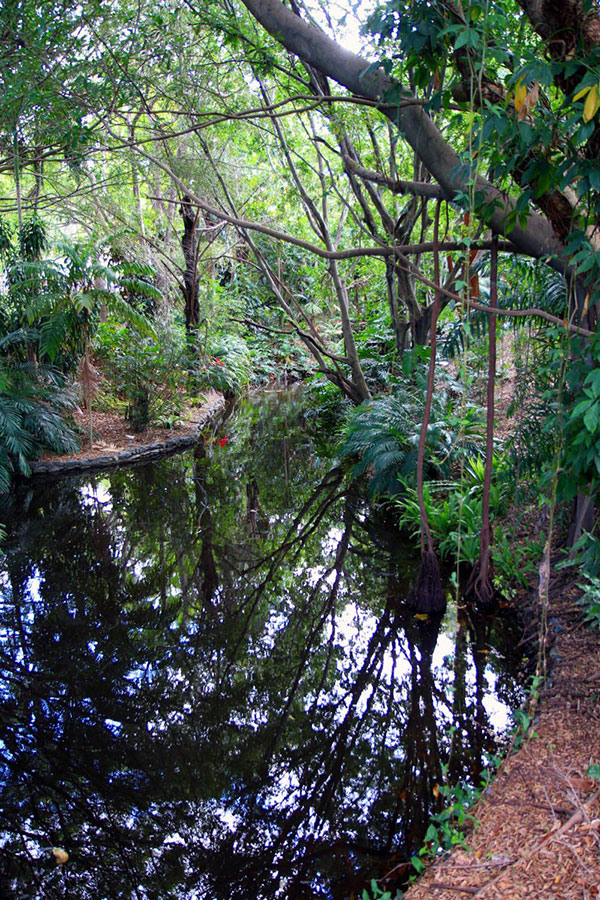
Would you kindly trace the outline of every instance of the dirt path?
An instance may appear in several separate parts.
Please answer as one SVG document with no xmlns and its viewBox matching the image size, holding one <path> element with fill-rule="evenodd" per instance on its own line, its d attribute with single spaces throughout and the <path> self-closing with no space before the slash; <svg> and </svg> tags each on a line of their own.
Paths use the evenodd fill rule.
<svg viewBox="0 0 600 900">
<path fill-rule="evenodd" d="M 600 900 L 600 782 L 585 775 L 589 766 L 600 762 L 600 642 L 598 635 L 582 624 L 576 604 L 578 587 L 563 580 L 552 585 L 549 628 L 552 639 L 550 679 L 540 698 L 530 736 L 502 765 L 497 777 L 472 811 L 480 826 L 467 836 L 468 851 L 455 851 L 431 867 L 407 893 L 407 900 L 464 900 L 467 896 L 486 900 Z"/>
<path fill-rule="evenodd" d="M 181 422 L 173 428 L 150 426 L 139 432 L 133 432 L 130 424 L 122 415 L 113 413 L 93 413 L 93 424 L 94 440 L 91 449 L 88 442 L 88 414 L 81 411 L 76 412 L 74 417 L 81 436 L 81 450 L 75 454 L 55 455 L 48 453 L 41 459 L 32 463 L 31 467 L 33 475 L 52 475 L 107 467 L 151 459 L 192 445 L 197 441 L 200 430 L 209 425 L 212 420 L 216 419 L 224 407 L 223 397 L 215 392 L 210 392 L 199 405 L 188 408 Z"/>
</svg>

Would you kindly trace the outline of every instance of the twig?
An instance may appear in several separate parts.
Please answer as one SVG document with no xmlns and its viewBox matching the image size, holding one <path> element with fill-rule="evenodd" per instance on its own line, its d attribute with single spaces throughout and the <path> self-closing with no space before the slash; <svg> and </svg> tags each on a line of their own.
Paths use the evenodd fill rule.
<svg viewBox="0 0 600 900">
<path fill-rule="evenodd" d="M 428 886 L 433 889 L 453 891 L 469 894 L 473 896 L 480 890 L 472 887 L 463 887 L 444 883 L 440 882 L 433 882 Z"/>
</svg>

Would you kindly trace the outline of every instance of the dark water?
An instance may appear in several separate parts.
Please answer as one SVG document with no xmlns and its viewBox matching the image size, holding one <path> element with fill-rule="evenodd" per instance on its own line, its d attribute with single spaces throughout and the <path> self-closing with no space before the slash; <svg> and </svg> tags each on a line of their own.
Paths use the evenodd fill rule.
<svg viewBox="0 0 600 900">
<path fill-rule="evenodd" d="M 415 564 L 407 550 L 371 518 L 356 488 L 349 491 L 304 427 L 306 412 L 299 398 L 274 394 L 246 405 L 196 451 L 140 468 L 22 487 L 2 509 L 8 533 L 0 575 L 0 897 L 110 900 L 117 898 L 345 898 L 405 860 L 420 846 L 444 766 L 450 780 L 476 780 L 522 696 L 517 677 L 518 634 L 508 621 L 470 621 L 450 608 L 442 624 L 406 617 L 401 607 Z M 57 866 L 50 848 L 65 848 L 70 861 Z"/>
</svg>

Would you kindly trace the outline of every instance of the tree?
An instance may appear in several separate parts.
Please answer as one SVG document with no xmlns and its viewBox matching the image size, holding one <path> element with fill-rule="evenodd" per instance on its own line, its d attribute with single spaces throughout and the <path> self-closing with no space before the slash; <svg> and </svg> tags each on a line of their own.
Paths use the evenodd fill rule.
<svg viewBox="0 0 600 900">
<path fill-rule="evenodd" d="M 244 4 L 262 26 L 291 52 L 297 54 L 303 61 L 350 90 L 354 94 L 374 102 L 384 116 L 391 120 L 444 191 L 448 199 L 469 197 L 474 187 L 477 195 L 476 213 L 482 216 L 493 232 L 507 237 L 518 251 L 537 258 L 549 258 L 552 266 L 564 274 L 568 264 L 564 247 L 547 218 L 536 214 L 527 215 L 526 227 L 514 223 L 515 202 L 500 189 L 478 174 L 472 184 L 472 174 L 427 113 L 422 102 L 408 89 L 391 77 L 378 65 L 372 65 L 357 55 L 344 49 L 315 27 L 305 22 L 277 0 L 244 0 Z"/>
<path fill-rule="evenodd" d="M 549 2 L 523 2 L 485 11 L 478 4 L 384 3 L 376 10 L 370 22 L 382 39 L 383 60 L 372 63 L 350 52 L 276 0 L 243 0 L 249 12 L 277 41 L 309 67 L 336 81 L 353 95 L 375 104 L 382 115 L 391 120 L 448 199 L 479 219 L 484 228 L 509 240 L 508 250 L 543 260 L 564 278 L 569 300 L 567 329 L 592 338 L 600 307 L 600 259 L 597 254 L 600 205 L 597 158 L 600 135 L 596 118 L 600 105 L 600 30 L 596 5 L 586 0 L 571 0 L 559 7 Z M 590 486 L 578 495 L 572 539 L 578 538 L 583 523 L 590 520 Z M 506 29 L 522 20 L 524 39 L 508 43 Z M 447 115 L 457 109 L 460 129 L 448 127 Z M 395 75 L 410 72 L 410 88 Z M 504 134 L 501 148 L 496 143 L 497 133 Z M 423 187 L 415 185 L 407 189 L 417 193 Z M 480 174 L 485 167 L 490 179 Z"/>
</svg>

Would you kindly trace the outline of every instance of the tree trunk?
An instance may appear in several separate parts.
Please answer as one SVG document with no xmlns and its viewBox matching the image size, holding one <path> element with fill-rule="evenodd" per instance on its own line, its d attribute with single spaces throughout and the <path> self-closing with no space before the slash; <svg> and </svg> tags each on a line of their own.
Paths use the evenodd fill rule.
<svg viewBox="0 0 600 900">
<path fill-rule="evenodd" d="M 361 57 L 343 48 L 318 29 L 302 20 L 278 0 L 242 0 L 249 11 L 272 36 L 289 51 L 354 93 L 380 103 L 380 112 L 394 123 L 427 169 L 451 198 L 458 192 L 472 192 L 471 175 L 422 106 L 402 84 L 388 76 L 381 67 L 376 69 Z M 525 229 L 518 224 L 508 230 L 506 223 L 516 203 L 503 191 L 479 175 L 474 186 L 481 198 L 480 209 L 485 210 L 486 224 L 495 233 L 507 236 L 519 251 L 536 258 L 548 258 L 549 265 L 563 274 L 568 270 L 568 261 L 564 246 L 557 237 L 551 224 L 545 217 L 535 213 L 529 214 Z M 385 102 L 387 96 L 399 99 Z"/>
<path fill-rule="evenodd" d="M 436 287 L 431 319 L 431 332 L 430 355 L 426 399 L 419 441 L 417 463 L 417 495 L 420 513 L 422 561 L 416 585 L 407 598 L 407 605 L 417 612 L 426 614 L 442 612 L 446 606 L 445 594 L 442 585 L 438 561 L 435 551 L 424 498 L 424 456 L 434 388 L 436 357 L 436 332 L 437 320 L 440 308 L 440 294 L 439 233 L 440 201 L 438 201 L 434 226 L 434 279 Z"/>
<path fill-rule="evenodd" d="M 489 356 L 487 388 L 486 437 L 486 454 L 484 480 L 482 499 L 482 521 L 479 558 L 468 581 L 465 592 L 465 601 L 478 604 L 483 608 L 489 608 L 494 605 L 495 597 L 492 581 L 493 576 L 491 550 L 492 535 L 489 508 L 493 462 L 494 405 L 496 366 L 496 315 L 492 312 L 489 316 Z M 490 290 L 490 309 L 494 311 L 497 307 L 497 259 L 498 255 L 497 238 L 495 238 L 491 259 Z"/>
<path fill-rule="evenodd" d="M 572 518 L 569 529 L 567 543 L 570 548 L 574 546 L 585 531 L 591 531 L 594 521 L 595 506 L 593 498 L 582 491 L 579 491 L 575 500 L 574 505 Z"/>
<path fill-rule="evenodd" d="M 199 300 L 198 296 L 199 290 L 199 283 L 197 271 L 197 226 L 199 213 L 196 207 L 191 206 L 190 197 L 184 196 L 181 202 L 181 211 L 184 227 L 181 243 L 184 259 L 184 282 L 182 289 L 185 305 L 185 324 L 188 335 L 196 332 L 199 324 L 200 316 Z"/>
</svg>

